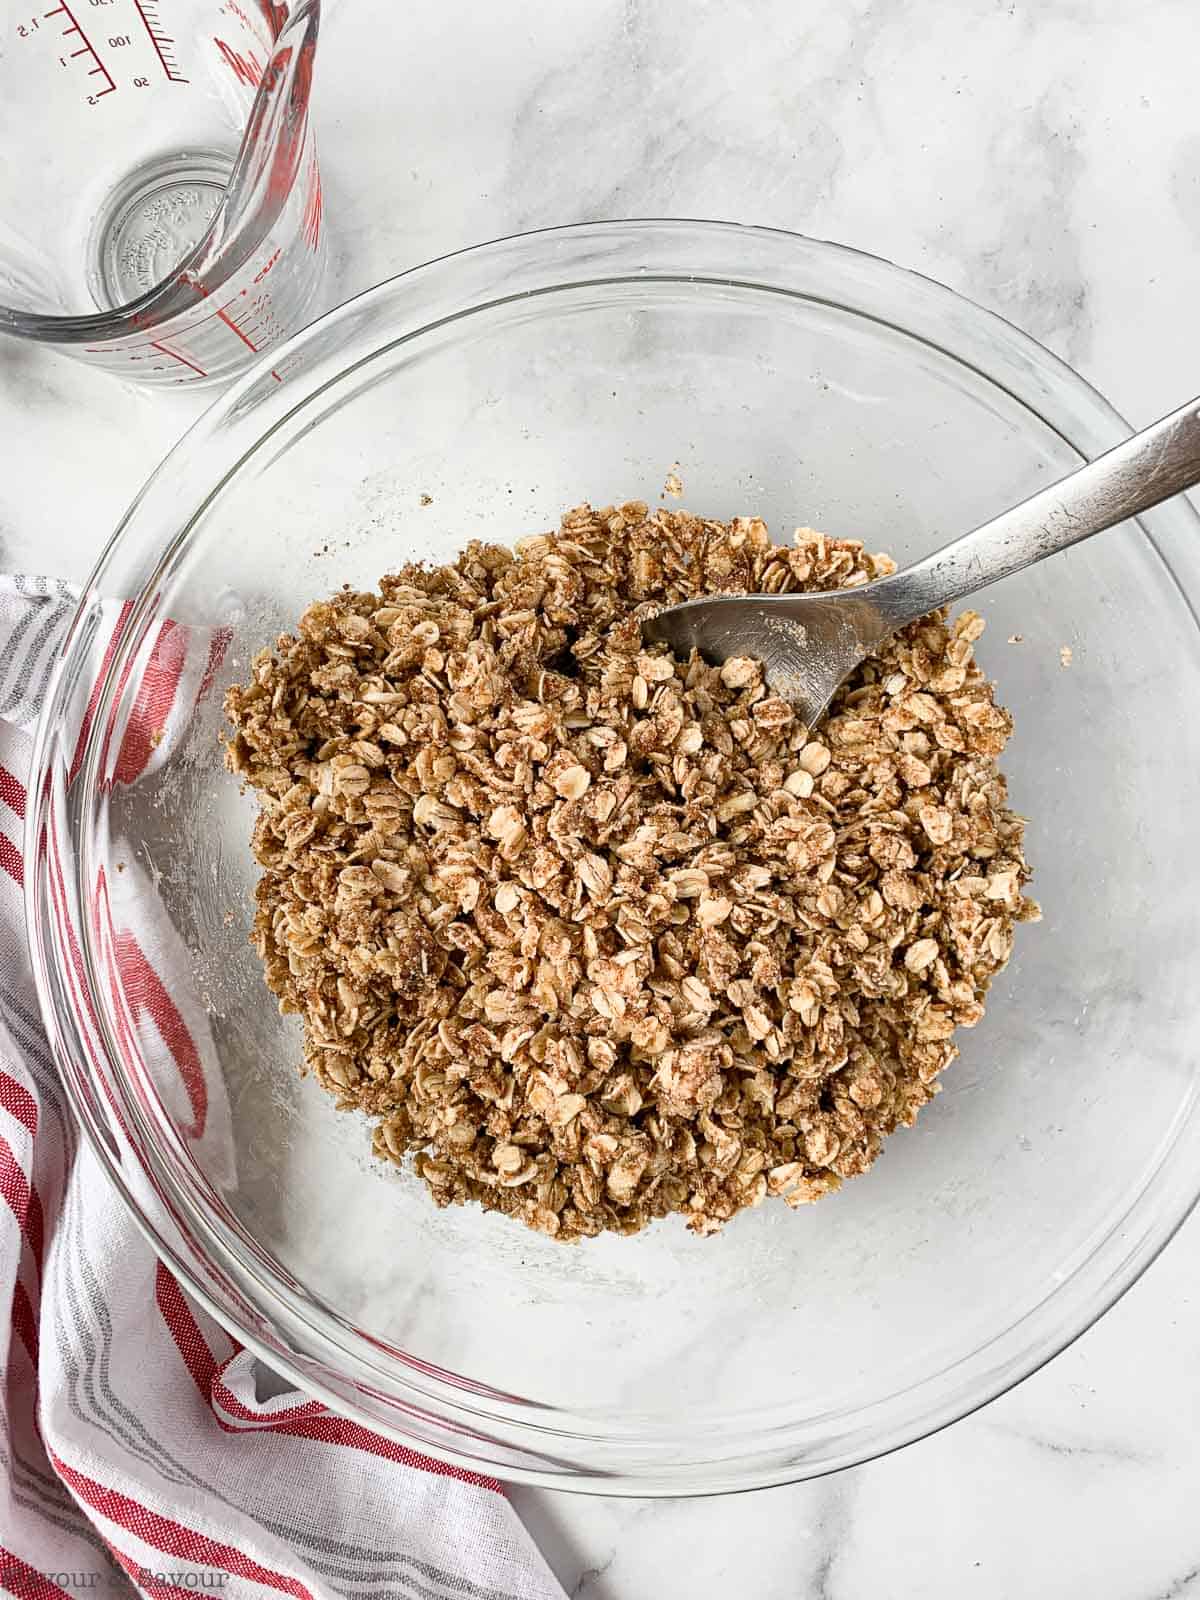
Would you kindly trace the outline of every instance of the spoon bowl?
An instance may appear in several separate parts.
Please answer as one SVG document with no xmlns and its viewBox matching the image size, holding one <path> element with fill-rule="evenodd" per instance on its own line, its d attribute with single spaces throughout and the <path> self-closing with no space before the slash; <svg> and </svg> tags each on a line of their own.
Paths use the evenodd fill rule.
<svg viewBox="0 0 1200 1600">
<path fill-rule="evenodd" d="M 810 729 L 822 718 L 841 683 L 867 655 L 885 641 L 898 624 L 892 623 L 873 595 L 879 583 L 846 592 L 775 595 L 719 596 L 683 602 L 641 622 L 645 641 L 666 643 L 678 656 L 687 657 L 694 650 L 717 665 L 733 657 L 749 657 L 761 662 L 768 687 L 795 706 L 797 714 Z"/>
</svg>

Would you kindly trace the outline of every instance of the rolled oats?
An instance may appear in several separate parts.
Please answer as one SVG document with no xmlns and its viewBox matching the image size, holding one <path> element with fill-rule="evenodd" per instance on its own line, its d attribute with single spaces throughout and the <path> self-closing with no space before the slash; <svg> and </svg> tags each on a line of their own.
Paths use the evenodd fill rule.
<svg viewBox="0 0 1200 1600">
<path fill-rule="evenodd" d="M 228 763 L 260 796 L 253 845 L 261 869 L 253 939 L 281 1009 L 303 1018 L 306 1065 L 341 1106 L 373 1115 L 376 1153 L 413 1166 L 439 1205 L 476 1200 L 557 1239 L 638 1230 L 653 1218 L 679 1212 L 702 1235 L 772 1194 L 797 1207 L 870 1166 L 888 1132 L 912 1121 L 956 1052 L 952 1034 L 979 1021 L 990 980 L 1010 956 L 1014 923 L 1035 918 L 1021 836 L 996 764 L 1012 726 L 971 656 L 983 619 L 935 614 L 901 632 L 852 676 L 814 739 L 746 657 L 716 668 L 642 644 L 638 615 L 703 593 L 847 588 L 893 569 L 888 558 L 802 528 L 792 549 L 774 546 L 757 517 L 724 524 L 637 503 L 568 512 L 559 531 L 507 548 L 473 542 L 451 567 L 406 566 L 370 594 L 346 590 L 312 606 L 228 695 Z"/>
</svg>

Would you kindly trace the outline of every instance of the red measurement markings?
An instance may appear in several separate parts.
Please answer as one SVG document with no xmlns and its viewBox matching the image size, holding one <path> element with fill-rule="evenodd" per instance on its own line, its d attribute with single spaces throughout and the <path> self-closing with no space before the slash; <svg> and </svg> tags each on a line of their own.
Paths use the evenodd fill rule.
<svg viewBox="0 0 1200 1600">
<path fill-rule="evenodd" d="M 148 358 L 139 352 L 152 350 L 187 368 L 200 377 L 209 377 L 209 373 L 195 362 L 162 342 L 148 339 L 143 342 L 108 346 L 84 347 L 86 353 L 110 356 L 124 356 L 134 363 Z M 215 319 L 224 323 L 251 352 L 258 354 L 263 347 L 251 338 L 246 328 L 258 336 L 261 317 L 253 311 L 237 320 L 230 315 L 227 307 L 219 307 L 189 326 L 188 335 L 194 339 L 198 329 L 204 322 Z M 202 298 L 208 299 L 208 291 L 199 285 L 193 285 Z M 282 382 L 281 373 L 271 368 L 271 375 L 276 382 Z M 160 364 L 151 370 L 162 371 L 169 370 Z M 268 327 L 267 342 L 274 336 Z M 179 382 L 189 381 L 181 374 Z M 236 301 L 229 301 L 226 306 L 235 305 Z"/>
<path fill-rule="evenodd" d="M 263 77 L 263 69 L 253 51 L 248 51 L 245 58 L 219 37 L 213 36 L 213 42 L 238 80 L 256 90 Z"/>
<path fill-rule="evenodd" d="M 202 378 L 207 377 L 208 373 L 200 366 L 178 352 L 157 341 L 151 341 L 151 347 L 159 351 L 170 358 L 188 368 Z"/>
<path fill-rule="evenodd" d="M 259 347 L 248 336 L 241 326 L 222 308 L 217 313 L 218 318 L 230 328 L 245 345 L 253 352 L 258 353 Z M 278 382 L 283 382 L 278 372 L 272 370 L 271 376 Z"/>
<path fill-rule="evenodd" d="M 312 177 L 309 189 L 306 197 L 302 219 L 302 233 L 305 241 L 311 250 L 315 251 L 319 243 L 323 206 L 323 194 L 319 169 L 314 164 L 311 169 Z"/>
<path fill-rule="evenodd" d="M 170 82 L 184 84 L 190 82 L 181 73 L 174 49 L 175 40 L 164 31 L 158 11 L 158 0 L 134 0 L 135 8 L 155 50 L 165 75 Z"/>
<path fill-rule="evenodd" d="M 217 311 L 218 318 L 229 327 L 248 347 L 253 352 L 258 353 L 258 347 L 228 314 L 223 308 Z"/>
<path fill-rule="evenodd" d="M 117 87 L 110 74 L 76 20 L 66 0 L 60 4 L 42 15 L 47 20 L 60 15 L 65 17 L 68 25 L 62 31 L 63 38 L 77 34 L 81 41 L 81 48 L 70 53 L 71 57 L 89 56 L 94 64 L 87 76 L 102 76 L 106 86 L 88 97 L 90 104 L 114 91 Z"/>
</svg>

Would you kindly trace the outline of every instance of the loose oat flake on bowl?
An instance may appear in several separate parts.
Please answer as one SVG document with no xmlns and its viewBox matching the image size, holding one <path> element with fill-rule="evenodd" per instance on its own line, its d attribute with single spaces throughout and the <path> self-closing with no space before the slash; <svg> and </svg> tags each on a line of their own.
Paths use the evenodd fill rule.
<svg viewBox="0 0 1200 1600">
<path fill-rule="evenodd" d="M 345 591 L 312 606 L 227 696 L 228 764 L 260 797 L 252 846 L 261 868 L 253 939 L 281 1009 L 303 1019 L 305 1063 L 341 1106 L 371 1114 L 377 1154 L 414 1167 L 439 1205 L 475 1200 L 559 1239 L 636 1230 L 672 1212 L 703 1235 L 772 1195 L 796 1207 L 870 1167 L 887 1133 L 912 1121 L 956 1053 L 955 1030 L 979 1022 L 989 981 L 1009 960 L 1015 923 L 1035 919 L 1018 818 L 996 765 L 1012 727 L 972 655 L 984 623 L 973 611 L 908 627 L 854 675 L 817 731 L 804 729 L 750 660 L 684 662 L 640 642 L 638 618 L 648 609 L 708 593 L 844 588 L 893 570 L 891 559 L 802 528 L 791 549 L 773 545 L 760 518 L 719 522 L 638 503 L 568 512 L 559 530 L 506 548 L 473 542 L 451 566 L 405 566 L 370 593 Z"/>
</svg>

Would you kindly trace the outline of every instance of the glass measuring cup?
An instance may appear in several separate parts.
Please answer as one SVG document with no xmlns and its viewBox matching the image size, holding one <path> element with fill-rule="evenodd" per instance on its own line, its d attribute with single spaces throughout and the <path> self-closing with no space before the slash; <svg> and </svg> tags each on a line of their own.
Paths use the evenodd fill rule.
<svg viewBox="0 0 1200 1600">
<path fill-rule="evenodd" d="M 295 328 L 319 281 L 323 261 L 322 193 L 308 111 L 321 0 L 0 0 L 0 332 L 34 340 L 126 377 L 159 384 L 195 383 L 227 376 Z"/>
</svg>

